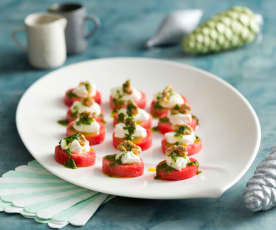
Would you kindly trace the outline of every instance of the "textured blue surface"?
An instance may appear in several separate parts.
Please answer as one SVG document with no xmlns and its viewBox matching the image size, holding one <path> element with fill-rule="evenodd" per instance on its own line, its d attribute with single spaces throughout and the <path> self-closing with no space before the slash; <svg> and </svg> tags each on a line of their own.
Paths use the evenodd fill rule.
<svg viewBox="0 0 276 230">
<path fill-rule="evenodd" d="M 199 199 L 175 201 L 140 200 L 136 199 L 118 198 L 111 201 L 99 210 L 95 216 L 83 229 L 131 229 L 135 230 L 144 229 L 160 230 L 167 229 L 200 229 L 204 230 L 227 229 L 255 230 L 259 229 L 274 230 L 276 210 L 253 214 L 245 209 L 242 200 L 242 194 L 246 181 L 253 173 L 255 166 L 263 157 L 267 155 L 276 138 L 276 95 L 275 91 L 276 83 L 275 71 L 276 55 L 276 44 L 275 40 L 276 28 L 275 24 L 276 18 L 275 10 L 276 6 L 276 1 L 272 0 L 261 1 L 255 0 L 246 1 L 188 0 L 174 0 L 170 1 L 160 0 L 144 0 L 134 1 L 118 0 L 114 1 L 108 0 L 81 1 L 88 7 L 88 12 L 95 13 L 101 18 L 103 24 L 101 30 L 90 40 L 88 51 L 79 56 L 69 57 L 65 65 L 89 59 L 118 56 L 133 56 L 154 57 L 172 60 L 189 64 L 209 71 L 224 79 L 242 92 L 255 108 L 260 119 L 262 127 L 262 140 L 261 149 L 254 163 L 242 180 L 224 194 L 220 199 Z M 215 55 L 199 57 L 188 57 L 183 55 L 178 47 L 162 49 L 145 50 L 142 45 L 154 32 L 164 16 L 173 10 L 189 8 L 202 8 L 205 13 L 204 18 L 238 4 L 244 5 L 264 15 L 263 36 L 258 38 L 257 42 L 240 49 Z M 0 141 L 0 174 L 28 162 L 32 158 L 23 145 L 17 133 L 15 123 L 15 113 L 17 104 L 24 91 L 35 81 L 48 72 L 34 69 L 30 67 L 26 59 L 26 54 L 17 49 L 10 39 L 10 35 L 12 28 L 23 25 L 23 20 L 26 15 L 34 12 L 43 11 L 54 1 L 20 0 L 0 0 L 0 7 L 1 11 L 0 18 Z M 0 213 L 0 230 L 11 229 L 47 229 L 46 225 L 39 224 L 18 215 L 9 215 Z"/>
</svg>

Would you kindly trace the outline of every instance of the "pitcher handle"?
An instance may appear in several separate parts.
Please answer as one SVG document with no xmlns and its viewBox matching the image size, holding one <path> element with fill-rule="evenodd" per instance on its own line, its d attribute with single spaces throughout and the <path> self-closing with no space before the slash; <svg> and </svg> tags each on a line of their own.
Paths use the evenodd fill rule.
<svg viewBox="0 0 276 230">
<path fill-rule="evenodd" d="M 99 19 L 100 18 L 98 18 L 95 16 L 87 16 L 83 19 L 85 20 L 92 21 L 95 25 L 93 29 L 89 32 L 88 33 L 85 37 L 85 38 L 89 38 L 90 37 L 94 34 L 95 34 L 95 33 L 99 28 L 101 23 Z"/>
<path fill-rule="evenodd" d="M 18 48 L 24 51 L 28 50 L 27 49 L 27 47 L 20 42 L 16 37 L 16 34 L 19 32 L 25 32 L 25 28 L 23 27 L 18 27 L 20 28 L 15 28 L 12 32 L 11 37 L 13 41 L 14 41 Z"/>
</svg>

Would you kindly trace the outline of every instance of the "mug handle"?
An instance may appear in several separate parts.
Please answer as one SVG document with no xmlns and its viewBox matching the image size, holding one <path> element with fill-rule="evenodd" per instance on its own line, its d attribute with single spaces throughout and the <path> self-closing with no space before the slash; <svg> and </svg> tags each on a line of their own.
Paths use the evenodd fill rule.
<svg viewBox="0 0 276 230">
<path fill-rule="evenodd" d="M 18 48 L 24 51 L 28 50 L 27 49 L 26 46 L 22 44 L 18 39 L 17 41 L 16 34 L 19 32 L 25 32 L 25 28 L 23 27 L 18 27 L 20 28 L 15 28 L 12 32 L 11 37 L 13 41 L 14 41 Z"/>
<path fill-rule="evenodd" d="M 99 28 L 101 23 L 99 19 L 100 18 L 98 18 L 95 16 L 87 16 L 83 19 L 85 20 L 92 21 L 95 25 L 93 29 L 89 32 L 87 34 L 85 37 L 85 38 L 89 38 L 90 37 L 94 34 L 95 34 L 95 33 Z"/>
</svg>

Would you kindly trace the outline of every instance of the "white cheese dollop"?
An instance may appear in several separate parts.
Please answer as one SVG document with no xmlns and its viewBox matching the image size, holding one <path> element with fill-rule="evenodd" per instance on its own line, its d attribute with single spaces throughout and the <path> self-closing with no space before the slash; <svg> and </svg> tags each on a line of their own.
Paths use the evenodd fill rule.
<svg viewBox="0 0 276 230">
<path fill-rule="evenodd" d="M 187 163 L 189 162 L 187 158 L 183 157 L 176 157 L 176 159 L 171 158 L 170 156 L 166 155 L 165 158 L 167 165 L 168 165 L 173 168 L 175 168 L 175 169 L 180 171 L 181 170 L 186 167 Z"/>
<path fill-rule="evenodd" d="M 65 139 L 63 138 L 61 141 L 60 145 L 63 150 L 65 150 L 69 148 L 69 144 L 68 146 L 67 143 Z"/>
<path fill-rule="evenodd" d="M 77 124 L 78 120 L 78 119 L 74 122 L 73 127 L 74 129 L 80 132 L 93 133 L 99 134 L 100 130 L 100 124 L 95 120 L 90 124 L 89 125 L 85 124 L 79 124 L 79 125 Z"/>
<path fill-rule="evenodd" d="M 184 114 L 180 113 L 176 114 L 171 114 L 169 111 L 168 117 L 170 121 L 173 125 L 184 125 L 188 124 L 192 122 L 192 115 L 190 114 Z"/>
<path fill-rule="evenodd" d="M 138 163 L 142 161 L 141 160 L 139 156 L 135 154 L 131 151 L 127 151 L 129 152 L 123 152 L 117 153 L 115 158 L 116 160 L 120 158 L 121 158 L 121 163 L 124 164 Z"/>
<path fill-rule="evenodd" d="M 172 94 L 174 95 L 171 95 L 169 100 L 168 103 L 162 103 L 162 100 L 160 103 L 161 106 L 165 108 L 171 108 L 175 106 L 177 104 L 181 105 L 184 104 L 184 101 L 180 94 L 174 93 Z"/>
<path fill-rule="evenodd" d="M 173 144 L 177 142 L 179 142 L 183 144 L 190 145 L 188 144 L 193 144 L 196 138 L 194 133 L 192 131 L 192 134 L 188 135 L 175 136 L 175 132 L 169 132 L 165 134 L 166 141 L 171 144 Z"/>
<path fill-rule="evenodd" d="M 126 134 L 128 134 L 128 131 L 124 129 L 125 125 L 124 123 L 118 123 L 115 127 L 114 131 L 115 133 L 115 137 L 120 138 L 125 138 Z M 136 137 L 145 137 L 147 136 L 147 132 L 146 129 L 145 129 L 141 126 L 140 125 L 136 125 L 136 128 L 133 136 Z"/>
<path fill-rule="evenodd" d="M 69 149 L 72 153 L 76 153 L 77 154 L 89 152 L 90 148 L 89 142 L 86 140 L 83 146 L 81 145 L 77 139 L 73 140 L 73 142 L 68 145 L 67 144 L 66 140 L 64 139 L 62 139 L 61 142 L 61 147 L 64 151 L 65 150 Z"/>
<path fill-rule="evenodd" d="M 150 116 L 149 113 L 144 110 L 139 108 L 138 111 L 139 112 L 135 115 L 133 117 L 135 121 L 143 121 L 141 122 L 149 120 Z M 122 113 L 126 115 L 127 115 L 127 110 L 124 108 L 123 108 L 119 110 L 118 112 L 119 113 L 117 114 Z"/>
<path fill-rule="evenodd" d="M 81 84 L 79 85 L 75 88 L 74 88 L 72 92 L 78 96 L 78 97 L 82 97 L 95 96 L 96 94 L 96 89 L 95 85 L 90 84 L 91 86 L 91 91 L 89 96 L 89 93 L 84 84 Z"/>
<path fill-rule="evenodd" d="M 86 106 L 81 103 L 82 102 L 76 101 L 76 103 L 75 101 L 71 107 L 72 112 L 78 111 L 78 113 L 87 112 L 96 113 L 97 116 L 101 114 L 101 109 L 100 105 L 95 102 L 94 102 L 92 106 Z"/>
<path fill-rule="evenodd" d="M 125 101 L 129 100 L 133 100 L 136 101 L 140 100 L 142 96 L 140 91 L 134 88 L 132 88 L 132 92 L 133 93 L 129 94 L 124 93 L 121 87 L 116 87 L 111 89 L 111 94 L 113 98 L 117 98 L 117 93 L 118 91 L 123 95 L 121 99 Z"/>
</svg>

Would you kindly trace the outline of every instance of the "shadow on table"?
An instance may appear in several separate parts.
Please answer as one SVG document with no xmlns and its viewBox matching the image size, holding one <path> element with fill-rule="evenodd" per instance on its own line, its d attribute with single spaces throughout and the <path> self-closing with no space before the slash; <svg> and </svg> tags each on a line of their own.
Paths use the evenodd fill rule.
<svg viewBox="0 0 276 230">
<path fill-rule="evenodd" d="M 30 65 L 28 61 L 27 53 L 16 50 L 12 50 L 8 49 L 10 50 L 4 50 L 4 51 L 0 53 L 0 61 L 1 59 L 0 65 L 0 69 L 2 74 L 5 73 L 11 73 L 24 72 L 33 71 L 37 70 Z"/>
<path fill-rule="evenodd" d="M 132 223 L 142 227 L 143 226 L 147 229 L 155 230 L 176 229 L 238 229 L 261 229 L 262 224 L 267 221 L 267 217 L 271 218 L 272 212 L 267 212 L 253 213 L 246 209 L 244 205 L 241 191 L 237 192 L 241 195 L 237 195 L 237 193 L 230 190 L 226 194 L 219 198 L 215 199 L 199 199 L 177 200 L 147 200 L 122 198 L 118 197 L 106 204 L 107 207 L 98 212 L 98 215 L 109 216 L 109 225 L 119 225 L 116 227 L 122 227 Z M 121 210 L 119 212 L 113 211 L 117 209 Z M 242 190 L 241 186 L 239 186 L 238 190 Z"/>
<path fill-rule="evenodd" d="M 165 58 L 182 58 L 191 57 L 190 55 L 183 53 L 180 46 L 178 44 L 177 46 L 173 45 L 164 45 L 156 47 L 152 47 L 150 48 L 146 47 L 146 41 L 142 41 L 138 43 L 137 42 L 136 47 L 137 51 L 141 54 L 142 51 L 143 55 L 144 56 L 148 57 Z"/>
<path fill-rule="evenodd" d="M 0 112 L 1 123 L 0 128 L 1 137 L 0 142 L 0 158 L 2 159 L 1 164 L 0 170 L 0 174 L 12 169 L 19 165 L 25 164 L 29 161 L 33 159 L 32 157 L 25 147 L 20 138 L 16 128 L 15 119 L 16 106 L 20 97 L 21 97 L 21 93 L 19 94 L 10 94 L 6 93 L 8 94 L 3 94 L 2 100 L 0 100 L 1 107 Z"/>
<path fill-rule="evenodd" d="M 223 55 L 227 53 L 234 52 L 237 50 L 242 49 L 246 49 L 246 46 L 230 50 L 227 50 L 216 53 L 201 54 L 195 55 L 186 53 L 182 50 L 181 45 L 182 44 L 176 45 L 164 45 L 156 47 L 153 47 L 149 48 L 145 46 L 146 42 L 145 40 L 138 43 L 137 44 L 137 50 L 144 53 L 145 56 L 156 56 L 156 58 L 160 58 L 164 59 L 168 58 L 179 59 L 179 58 L 183 59 L 187 58 L 192 59 L 190 58 L 198 59 L 205 58 L 209 58 L 214 56 Z"/>
</svg>

